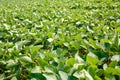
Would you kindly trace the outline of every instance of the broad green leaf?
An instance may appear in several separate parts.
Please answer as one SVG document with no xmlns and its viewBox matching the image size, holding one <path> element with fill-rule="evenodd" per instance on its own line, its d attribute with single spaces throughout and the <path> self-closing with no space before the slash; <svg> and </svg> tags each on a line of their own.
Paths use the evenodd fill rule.
<svg viewBox="0 0 120 80">
<path fill-rule="evenodd" d="M 76 41 L 71 41 L 70 43 L 72 47 L 76 48 L 74 49 L 79 49 L 80 47 L 80 43 Z"/>
<path fill-rule="evenodd" d="M 32 54 L 33 53 L 37 53 L 41 47 L 42 46 L 32 46 L 31 49 Z"/>
<path fill-rule="evenodd" d="M 48 42 L 52 42 L 53 40 L 53 38 L 49 38 L 48 40 L 47 38 Z"/>
<path fill-rule="evenodd" d="M 19 80 L 15 77 L 14 77 L 10 80 Z"/>
<path fill-rule="evenodd" d="M 100 61 L 98 60 L 97 56 L 90 52 L 89 55 L 88 53 L 86 59 L 88 63 L 95 65 Z"/>
<path fill-rule="evenodd" d="M 73 76 L 69 76 L 67 80 L 78 80 L 78 78 L 77 78 L 72 75 Z"/>
<path fill-rule="evenodd" d="M 18 66 L 18 63 L 11 59 L 12 60 L 7 61 L 8 65 L 7 63 L 6 68 L 12 68 L 16 66 L 17 64 Z"/>
<path fill-rule="evenodd" d="M 26 56 L 23 56 L 18 59 L 21 61 L 27 63 L 33 63 L 32 59 L 30 57 Z"/>
<path fill-rule="evenodd" d="M 66 60 L 66 65 L 69 66 L 73 66 L 75 63 L 75 59 L 74 58 L 70 58 Z"/>
<path fill-rule="evenodd" d="M 31 73 L 30 76 L 32 78 L 34 78 L 38 80 L 46 80 L 46 78 L 42 75 L 44 74 L 38 73 Z"/>
<path fill-rule="evenodd" d="M 49 65 L 47 61 L 43 59 L 38 59 L 38 62 L 41 67 L 44 68 L 44 67 Z"/>
<path fill-rule="evenodd" d="M 84 63 L 77 63 L 75 64 L 74 64 L 73 68 L 79 70 L 81 70 L 85 68 L 86 66 L 86 64 Z"/>
<path fill-rule="evenodd" d="M 84 43 L 89 46 L 95 49 L 96 49 L 96 47 L 86 40 L 84 38 Z"/>
<path fill-rule="evenodd" d="M 111 59 L 113 61 L 120 61 L 120 55 L 113 55 Z"/>
<path fill-rule="evenodd" d="M 64 44 L 64 46 L 69 47 L 69 43 L 66 42 L 62 44 Z"/>
<path fill-rule="evenodd" d="M 102 76 L 104 74 L 104 70 L 102 69 L 98 69 L 96 72 L 97 77 L 98 76 Z"/>
<path fill-rule="evenodd" d="M 54 73 L 54 70 L 49 66 L 50 67 L 45 66 L 44 69 L 45 67 L 45 72 L 48 73 Z"/>
<path fill-rule="evenodd" d="M 31 71 L 31 73 L 41 73 L 41 69 L 40 66 L 35 66 Z"/>
<path fill-rule="evenodd" d="M 102 44 L 107 43 L 112 44 L 112 41 L 107 39 L 101 39 L 100 42 Z"/>
<path fill-rule="evenodd" d="M 89 56 L 90 56 L 94 58 L 98 59 L 98 55 L 97 57 L 94 53 L 90 52 L 86 55 Z"/>
<path fill-rule="evenodd" d="M 23 45 L 23 41 L 19 41 L 21 42 L 17 42 L 15 45 L 15 46 L 17 50 L 21 50 Z"/>
<path fill-rule="evenodd" d="M 103 68 L 105 71 L 108 67 L 108 66 L 107 63 L 103 64 Z"/>
<path fill-rule="evenodd" d="M 94 80 L 102 80 L 100 77 L 96 76 L 95 75 Z"/>
<path fill-rule="evenodd" d="M 81 71 L 77 71 L 72 75 L 78 78 L 79 79 L 80 79 L 93 80 L 92 76 L 85 70 L 84 69 Z"/>
<path fill-rule="evenodd" d="M 117 75 L 120 76 L 120 69 L 118 68 L 113 68 L 109 67 L 107 68 L 106 68 L 105 72 L 106 76 L 107 74 L 111 75 L 109 74 L 113 75 Z"/>
<path fill-rule="evenodd" d="M 45 76 L 46 80 L 57 80 L 56 76 L 54 75 L 56 74 L 42 74 Z"/>
<path fill-rule="evenodd" d="M 112 61 L 109 65 L 109 67 L 115 68 L 117 65 L 117 61 Z"/>
<path fill-rule="evenodd" d="M 120 27 L 119 27 L 115 29 L 117 30 L 116 31 L 120 33 Z"/>
<path fill-rule="evenodd" d="M 89 39 L 89 43 L 90 42 L 93 47 L 94 45 L 95 50 L 96 49 L 101 47 L 97 44 L 97 42 L 92 39 Z"/>
<path fill-rule="evenodd" d="M 68 76 L 67 73 L 63 72 L 64 71 L 59 71 L 59 74 L 61 78 L 61 80 L 68 80 Z"/>
<path fill-rule="evenodd" d="M 30 41 L 27 40 L 23 40 L 25 41 L 19 41 L 15 43 L 15 46 L 17 50 L 20 50 L 24 48 L 22 47 Z"/>
<path fill-rule="evenodd" d="M 96 73 L 97 66 L 94 66 L 92 65 L 88 67 L 88 71 L 91 76 L 94 77 Z"/>
<path fill-rule="evenodd" d="M 113 47 L 114 45 L 118 50 L 119 46 L 119 33 L 118 35 L 117 31 L 113 37 L 113 41 L 112 39 L 113 43 Z"/>
<path fill-rule="evenodd" d="M 75 55 L 75 60 L 76 62 L 82 64 L 80 63 L 84 63 L 84 60 L 79 56 L 78 51 Z"/>
<path fill-rule="evenodd" d="M 75 38 L 76 39 L 79 41 L 83 40 L 82 39 L 82 37 L 80 33 L 76 35 Z"/>
</svg>

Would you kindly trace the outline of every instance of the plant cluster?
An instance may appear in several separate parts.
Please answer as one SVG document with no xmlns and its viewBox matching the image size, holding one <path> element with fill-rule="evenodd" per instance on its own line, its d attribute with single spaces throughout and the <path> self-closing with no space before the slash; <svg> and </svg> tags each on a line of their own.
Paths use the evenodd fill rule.
<svg viewBox="0 0 120 80">
<path fill-rule="evenodd" d="M 119 80 L 120 78 L 120 0 L 18 0 L 0 0 L 0 80 Z"/>
</svg>

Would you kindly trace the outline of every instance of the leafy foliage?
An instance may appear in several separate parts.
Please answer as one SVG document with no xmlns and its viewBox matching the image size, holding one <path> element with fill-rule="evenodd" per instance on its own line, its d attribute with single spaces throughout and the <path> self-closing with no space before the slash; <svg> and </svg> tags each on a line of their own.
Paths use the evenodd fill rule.
<svg viewBox="0 0 120 80">
<path fill-rule="evenodd" d="M 120 78 L 120 21 L 120 0 L 18 0 L 0 0 L 0 80 L 119 80 Z"/>
</svg>

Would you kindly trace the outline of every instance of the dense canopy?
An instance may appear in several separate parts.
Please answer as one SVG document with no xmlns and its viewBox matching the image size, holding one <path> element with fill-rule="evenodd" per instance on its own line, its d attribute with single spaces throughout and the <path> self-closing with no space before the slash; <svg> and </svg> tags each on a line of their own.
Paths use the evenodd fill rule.
<svg viewBox="0 0 120 80">
<path fill-rule="evenodd" d="M 120 0 L 0 0 L 0 80 L 120 80 Z"/>
</svg>

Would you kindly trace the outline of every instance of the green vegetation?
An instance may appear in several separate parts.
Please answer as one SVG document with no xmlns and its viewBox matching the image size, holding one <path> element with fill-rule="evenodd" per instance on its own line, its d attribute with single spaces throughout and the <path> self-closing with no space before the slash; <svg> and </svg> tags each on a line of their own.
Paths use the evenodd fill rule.
<svg viewBox="0 0 120 80">
<path fill-rule="evenodd" d="M 0 0 L 0 80 L 120 80 L 120 0 Z"/>
</svg>

